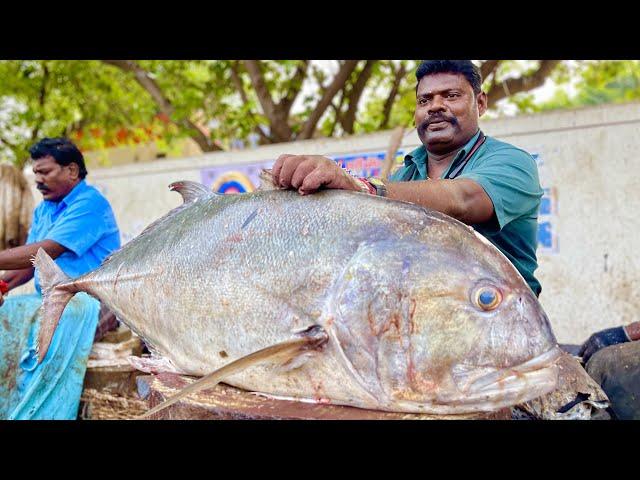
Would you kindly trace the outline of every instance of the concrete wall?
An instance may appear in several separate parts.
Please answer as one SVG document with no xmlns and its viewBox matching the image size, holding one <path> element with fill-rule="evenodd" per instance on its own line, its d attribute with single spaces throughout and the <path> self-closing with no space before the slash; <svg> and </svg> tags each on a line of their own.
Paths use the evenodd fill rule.
<svg viewBox="0 0 640 480">
<path fill-rule="evenodd" d="M 595 330 L 639 320 L 640 292 L 640 264 L 634 243 L 640 236 L 640 223 L 637 218 L 640 207 L 640 180 L 638 156 L 640 151 L 640 104 L 635 103 L 485 121 L 481 125 L 484 132 L 525 149 L 537 157 L 543 185 L 547 190 L 545 213 L 541 218 L 545 225 L 545 243 L 538 250 L 540 269 L 536 272 L 544 288 L 541 298 L 560 343 L 579 343 Z M 91 170 L 88 180 L 99 187 L 111 201 L 125 241 L 136 235 L 150 222 L 181 203 L 180 196 L 167 190 L 167 184 L 180 179 L 201 181 L 207 171 L 228 164 L 239 168 L 270 163 L 282 153 L 308 153 L 336 156 L 361 152 L 385 152 L 388 146 L 390 131 L 342 139 L 322 139 L 267 146 L 245 151 L 213 153 L 196 157 Z M 405 136 L 401 149 L 406 152 L 420 144 L 414 130 Z"/>
</svg>

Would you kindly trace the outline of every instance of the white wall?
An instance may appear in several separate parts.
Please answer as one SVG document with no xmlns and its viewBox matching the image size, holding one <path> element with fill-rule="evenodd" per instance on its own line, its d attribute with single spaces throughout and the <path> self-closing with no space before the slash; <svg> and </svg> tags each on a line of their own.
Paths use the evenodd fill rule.
<svg viewBox="0 0 640 480">
<path fill-rule="evenodd" d="M 640 150 L 640 104 L 634 103 L 485 121 L 480 125 L 484 132 L 538 155 L 543 186 L 550 188 L 553 211 L 540 220 L 548 220 L 554 241 L 550 248 L 540 248 L 538 253 L 540 266 L 537 275 L 543 286 L 542 300 L 560 343 L 580 343 L 595 330 L 639 320 L 640 292 L 640 261 L 635 251 L 635 240 L 640 237 L 640 180 L 638 154 Z M 167 185 L 178 179 L 201 181 L 201 170 L 217 166 L 232 164 L 238 167 L 272 161 L 283 153 L 312 153 L 332 156 L 362 152 L 384 152 L 388 147 L 390 132 L 339 139 L 312 140 L 261 147 L 253 150 L 214 153 L 176 160 L 165 160 L 147 164 L 135 164 L 91 171 L 88 180 L 99 187 L 111 201 L 125 240 L 137 235 L 148 223 L 181 203 L 179 195 L 168 191 Z M 415 131 L 405 136 L 401 149 L 406 151 L 420 145 Z"/>
</svg>

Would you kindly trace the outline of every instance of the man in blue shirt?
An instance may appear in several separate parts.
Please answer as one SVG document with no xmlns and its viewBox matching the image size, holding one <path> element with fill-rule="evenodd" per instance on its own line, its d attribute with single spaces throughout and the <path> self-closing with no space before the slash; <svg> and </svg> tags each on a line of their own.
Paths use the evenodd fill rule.
<svg viewBox="0 0 640 480">
<path fill-rule="evenodd" d="M 10 270 L 2 278 L 12 289 L 25 283 L 35 276 L 36 295 L 8 297 L 5 302 L 0 296 L 0 343 L 2 354 L 7 360 L 4 369 L 20 364 L 16 372 L 5 372 L 4 378 L 12 378 L 11 385 L 0 385 L 0 401 L 4 401 L 4 410 L 0 407 L 0 418 L 75 418 L 79 401 L 86 364 L 96 328 L 100 307 L 96 300 L 86 295 L 67 307 L 54 336 L 55 349 L 48 353 L 41 365 L 37 365 L 35 339 L 38 326 L 36 311 L 41 302 L 41 288 L 38 275 L 31 264 L 31 259 L 42 247 L 66 274 L 73 278 L 96 268 L 112 252 L 120 247 L 120 235 L 110 203 L 96 188 L 87 184 L 85 180 L 87 173 L 82 154 L 74 144 L 63 138 L 44 138 L 30 149 L 37 188 L 45 199 L 35 210 L 32 225 L 26 245 L 0 252 L 0 270 Z"/>
</svg>

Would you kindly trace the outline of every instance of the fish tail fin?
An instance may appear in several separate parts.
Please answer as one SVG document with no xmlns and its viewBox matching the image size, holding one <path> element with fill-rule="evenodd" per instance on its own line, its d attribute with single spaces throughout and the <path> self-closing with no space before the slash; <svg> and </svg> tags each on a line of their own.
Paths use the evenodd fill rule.
<svg viewBox="0 0 640 480">
<path fill-rule="evenodd" d="M 41 247 L 35 256 L 32 260 L 34 267 L 38 269 L 39 273 L 43 299 L 41 310 L 42 316 L 42 321 L 39 332 L 37 341 L 38 363 L 41 363 L 47 353 L 52 338 L 61 316 L 67 304 L 79 289 L 72 284 L 68 284 L 71 280 L 58 266 L 48 254 Z"/>
</svg>

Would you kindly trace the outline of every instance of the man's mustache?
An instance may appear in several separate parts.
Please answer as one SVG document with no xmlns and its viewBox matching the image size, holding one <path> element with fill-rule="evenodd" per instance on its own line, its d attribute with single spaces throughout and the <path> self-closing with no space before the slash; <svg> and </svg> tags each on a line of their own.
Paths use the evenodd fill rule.
<svg viewBox="0 0 640 480">
<path fill-rule="evenodd" d="M 45 193 L 50 191 L 50 190 L 46 185 L 37 183 L 39 184 L 36 184 L 36 187 L 40 192 Z"/>
<path fill-rule="evenodd" d="M 455 126 L 459 123 L 456 117 L 452 115 L 435 114 L 430 116 L 421 123 L 419 127 L 420 131 L 424 132 L 431 123 L 441 122 L 443 121 L 448 122 Z"/>
</svg>

